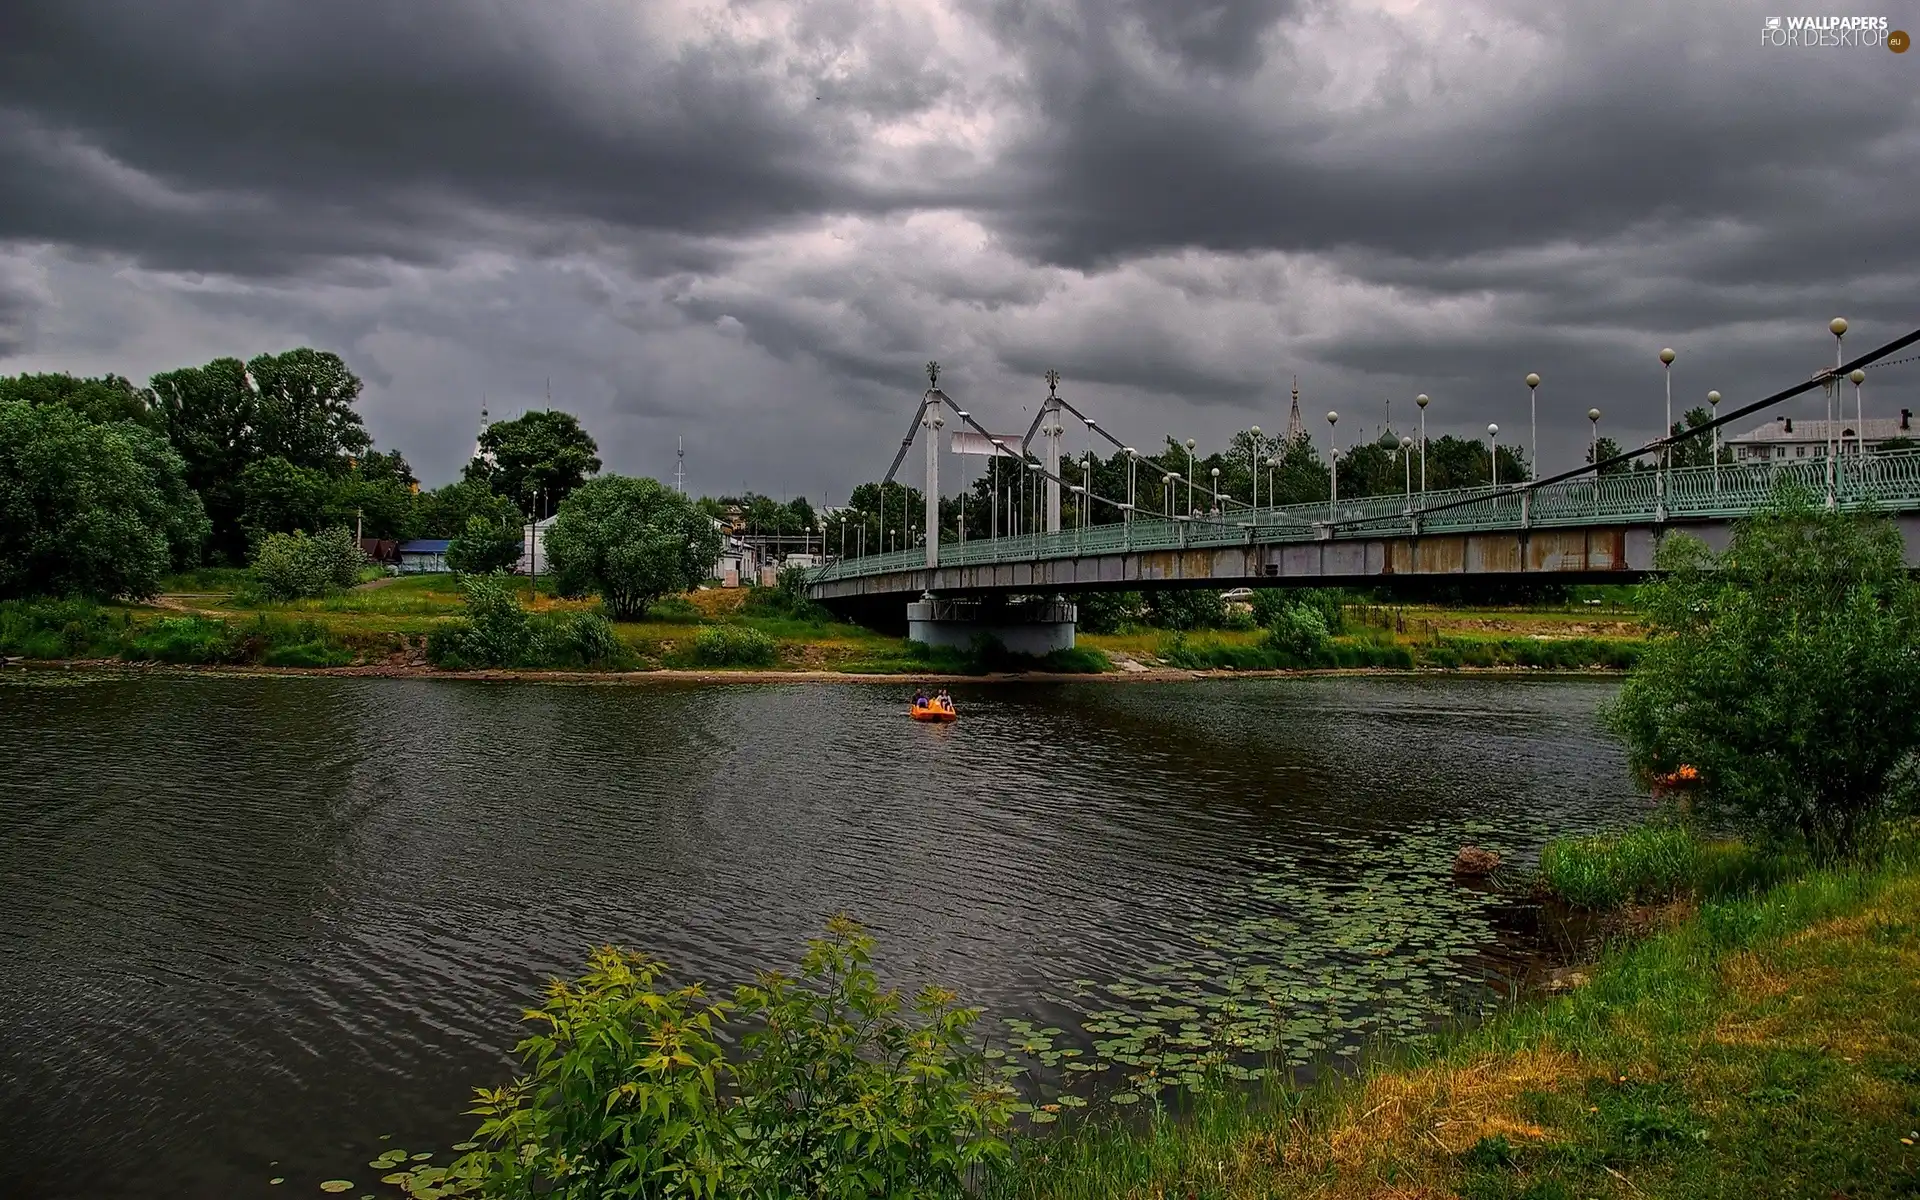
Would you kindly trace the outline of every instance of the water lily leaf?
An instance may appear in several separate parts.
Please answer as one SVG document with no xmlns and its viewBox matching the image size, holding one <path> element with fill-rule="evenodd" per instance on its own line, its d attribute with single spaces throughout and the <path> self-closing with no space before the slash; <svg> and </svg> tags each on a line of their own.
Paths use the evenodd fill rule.
<svg viewBox="0 0 1920 1200">
<path fill-rule="evenodd" d="M 1125 1092 L 1111 1095 L 1108 1099 L 1110 1103 L 1118 1105 L 1131 1105 L 1139 1102 L 1141 1098 L 1137 1093 Z"/>
<path fill-rule="evenodd" d="M 319 1186 L 323 1192 L 334 1193 L 344 1192 L 352 1189 L 354 1185 L 351 1181 L 335 1179 L 322 1182 Z"/>
</svg>

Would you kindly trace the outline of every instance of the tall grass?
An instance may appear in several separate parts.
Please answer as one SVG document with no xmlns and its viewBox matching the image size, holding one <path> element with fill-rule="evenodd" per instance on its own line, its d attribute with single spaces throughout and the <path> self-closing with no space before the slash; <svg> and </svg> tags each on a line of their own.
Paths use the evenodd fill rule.
<svg viewBox="0 0 1920 1200">
<path fill-rule="evenodd" d="M 1693 890 L 1701 874 L 1702 845 L 1692 832 L 1676 823 L 1661 822 L 1614 835 L 1553 839 L 1541 851 L 1538 879 L 1548 893 L 1578 907 L 1597 910 L 1617 908 L 1630 903 L 1649 903 L 1669 900 Z"/>
</svg>

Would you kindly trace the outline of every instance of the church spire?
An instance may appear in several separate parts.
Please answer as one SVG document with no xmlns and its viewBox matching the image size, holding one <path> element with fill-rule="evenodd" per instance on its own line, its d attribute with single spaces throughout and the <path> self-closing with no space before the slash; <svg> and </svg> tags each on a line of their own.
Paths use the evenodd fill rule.
<svg viewBox="0 0 1920 1200">
<path fill-rule="evenodd" d="M 1297 383 L 1297 375 L 1292 381 L 1292 400 L 1287 429 L 1287 439 L 1290 444 L 1301 436 L 1304 432 L 1299 405 L 1299 391 Z"/>
</svg>

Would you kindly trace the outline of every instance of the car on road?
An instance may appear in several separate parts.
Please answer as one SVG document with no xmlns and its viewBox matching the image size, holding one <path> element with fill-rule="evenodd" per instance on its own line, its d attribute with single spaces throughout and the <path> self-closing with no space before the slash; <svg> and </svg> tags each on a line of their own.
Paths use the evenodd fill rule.
<svg viewBox="0 0 1920 1200">
<path fill-rule="evenodd" d="M 1249 602 L 1253 597 L 1254 593 L 1251 588 L 1242 587 L 1229 590 L 1222 594 L 1222 598 L 1229 602 Z"/>
</svg>

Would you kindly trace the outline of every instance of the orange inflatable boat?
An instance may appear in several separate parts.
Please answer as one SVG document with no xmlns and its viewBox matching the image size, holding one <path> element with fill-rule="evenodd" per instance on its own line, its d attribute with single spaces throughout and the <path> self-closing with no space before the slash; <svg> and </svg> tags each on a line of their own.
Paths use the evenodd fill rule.
<svg viewBox="0 0 1920 1200">
<path fill-rule="evenodd" d="M 910 705 L 910 714 L 913 720 L 927 722 L 951 722 L 957 720 L 957 713 L 950 703 L 944 703 L 934 699 L 925 705 L 915 704 Z"/>
</svg>

